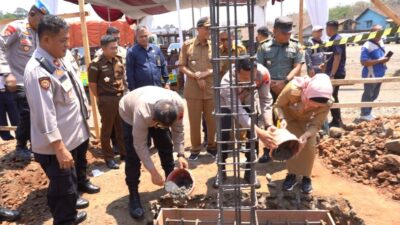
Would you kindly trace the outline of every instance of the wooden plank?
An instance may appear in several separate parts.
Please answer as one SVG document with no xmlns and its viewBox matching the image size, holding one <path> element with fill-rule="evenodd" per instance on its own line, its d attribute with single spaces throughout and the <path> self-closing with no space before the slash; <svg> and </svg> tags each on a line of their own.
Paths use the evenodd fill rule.
<svg viewBox="0 0 400 225">
<path fill-rule="evenodd" d="M 355 84 L 374 83 L 381 83 L 396 82 L 400 82 L 400 77 L 391 77 L 387 78 L 371 78 L 353 79 L 332 79 L 331 81 L 334 86 L 341 85 L 351 85 Z"/>
<path fill-rule="evenodd" d="M 398 107 L 400 106 L 400 102 L 360 102 L 356 102 L 350 103 L 350 102 L 348 103 L 334 103 L 331 108 L 353 108 L 372 107 Z"/>
<path fill-rule="evenodd" d="M 80 17 L 80 12 L 75 12 L 77 13 L 69 13 L 56 15 L 64 19 L 73 18 Z M 84 12 L 85 16 L 90 16 L 90 12 L 86 11 Z"/>
<path fill-rule="evenodd" d="M 84 0 L 79 0 L 79 10 L 81 22 L 82 37 L 83 41 L 84 53 L 84 58 L 86 66 L 86 70 L 87 69 L 89 65 L 91 60 L 90 57 L 90 53 L 88 36 L 86 20 L 85 12 L 84 7 Z M 92 116 L 93 116 L 95 131 L 96 138 L 99 139 L 100 137 L 100 130 L 98 118 L 98 114 L 96 97 L 93 94 L 89 88 L 89 93 L 91 101 Z"/>
</svg>

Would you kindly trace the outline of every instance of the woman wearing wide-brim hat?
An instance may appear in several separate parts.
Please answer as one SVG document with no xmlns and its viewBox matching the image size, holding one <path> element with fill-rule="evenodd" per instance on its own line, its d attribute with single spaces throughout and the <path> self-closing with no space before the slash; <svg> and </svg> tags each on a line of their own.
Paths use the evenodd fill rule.
<svg viewBox="0 0 400 225">
<path fill-rule="evenodd" d="M 297 183 L 297 177 L 302 176 L 301 190 L 305 193 L 311 193 L 312 189 L 311 180 L 311 176 L 315 155 L 316 139 L 316 135 L 322 126 L 327 116 L 332 103 L 332 94 L 333 88 L 329 77 L 325 74 L 320 73 L 311 78 L 307 76 L 301 77 L 295 77 L 292 81 L 288 83 L 279 96 L 274 106 L 277 117 L 280 121 L 281 127 L 287 129 L 299 138 L 300 144 L 298 155 L 287 161 L 288 174 L 283 184 L 283 189 L 287 191 L 291 191 Z"/>
</svg>

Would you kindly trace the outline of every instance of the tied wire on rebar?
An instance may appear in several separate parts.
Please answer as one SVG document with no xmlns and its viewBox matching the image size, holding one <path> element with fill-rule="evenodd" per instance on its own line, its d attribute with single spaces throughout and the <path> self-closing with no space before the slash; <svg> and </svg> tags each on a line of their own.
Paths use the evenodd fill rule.
<svg viewBox="0 0 400 225">
<path fill-rule="evenodd" d="M 239 59 L 248 59 L 252 62 L 251 73 L 253 75 L 255 58 L 254 27 L 254 12 L 255 0 L 226 0 L 222 1 L 216 0 L 210 0 L 211 37 L 212 53 L 212 59 L 214 83 L 217 149 L 218 151 L 217 158 L 218 172 L 217 177 L 219 189 L 218 198 L 219 215 L 218 220 L 219 225 L 225 224 L 224 219 L 224 209 L 234 208 L 234 224 L 258 224 L 255 210 L 257 201 L 255 192 L 256 178 L 254 167 L 256 159 L 256 137 L 254 127 L 256 123 L 256 116 L 254 102 L 255 81 L 252 75 L 250 82 L 239 82 L 238 76 L 233 66 L 237 63 Z M 234 96 L 239 88 L 245 88 L 251 91 L 251 104 L 246 106 L 251 110 L 247 113 L 251 119 L 251 125 L 249 129 L 240 127 L 237 118 L 239 116 L 240 98 Z M 237 50 L 232 51 L 233 47 L 239 44 L 239 30 L 249 33 L 248 53 L 244 55 L 239 55 Z M 228 52 L 227 56 L 221 56 L 220 47 L 219 35 L 222 30 L 227 31 L 228 46 Z M 221 80 L 220 67 L 222 62 L 228 62 L 228 72 L 230 79 L 229 86 L 221 86 Z M 238 6 L 246 7 L 247 15 L 247 21 L 244 25 L 238 24 Z M 221 105 L 221 89 L 228 89 L 230 94 L 230 106 Z M 222 116 L 231 118 L 231 128 L 228 130 L 222 130 L 221 125 Z M 250 184 L 244 183 L 241 179 L 241 172 L 250 171 Z M 242 191 L 250 191 L 250 203 L 246 205 L 242 199 Z M 240 132 L 244 130 L 251 133 L 246 141 L 239 140 Z M 240 155 L 246 152 L 250 152 L 250 162 L 241 162 Z M 223 152 L 225 154 L 230 153 L 232 158 L 232 162 L 223 162 L 222 157 Z M 231 139 L 228 141 L 222 141 L 222 132 L 230 132 Z M 242 213 L 250 213 L 249 221 L 242 221 Z M 223 173 L 230 174 L 226 172 L 232 172 L 233 177 L 226 180 L 223 179 Z M 224 194 L 231 192 L 235 198 L 232 199 L 225 199 Z M 222 112 L 221 107 L 226 107 L 230 109 L 230 113 Z M 226 10 L 226 18 L 221 16 L 220 10 Z M 222 149 L 222 144 L 229 146 L 229 149 Z M 227 24 L 222 26 L 220 22 L 225 20 Z M 250 144 L 243 149 L 243 146 L 246 142 Z"/>
</svg>

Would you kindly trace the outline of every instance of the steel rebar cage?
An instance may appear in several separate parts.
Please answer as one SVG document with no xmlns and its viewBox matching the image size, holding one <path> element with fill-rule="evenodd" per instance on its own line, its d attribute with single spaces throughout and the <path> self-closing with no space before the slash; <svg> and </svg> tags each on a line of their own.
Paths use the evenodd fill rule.
<svg viewBox="0 0 400 225">
<path fill-rule="evenodd" d="M 239 59 L 250 59 L 253 65 L 255 61 L 254 25 L 254 12 L 255 0 L 209 0 L 210 9 L 211 31 L 212 59 L 214 83 L 216 133 L 218 154 L 217 156 L 219 193 L 218 194 L 218 203 L 219 211 L 218 224 L 225 224 L 223 216 L 226 209 L 234 209 L 235 213 L 234 224 L 250 224 L 254 225 L 258 224 L 256 213 L 256 205 L 257 203 L 255 190 L 256 176 L 254 168 L 256 160 L 256 142 L 257 140 L 254 127 L 256 123 L 256 117 L 254 99 L 255 83 L 252 75 L 250 82 L 238 82 L 238 78 L 234 68 Z M 235 98 L 234 94 L 240 88 L 245 88 L 251 91 L 251 95 L 250 105 L 244 105 L 249 110 L 247 113 L 251 119 L 251 124 L 250 128 L 241 128 L 238 122 L 237 117 L 241 115 L 239 112 L 239 105 L 240 98 Z M 238 55 L 238 51 L 232 49 L 233 46 L 238 46 L 241 32 L 248 32 L 248 52 L 244 55 Z M 222 30 L 226 31 L 228 35 L 228 55 L 221 55 L 219 35 Z M 227 73 L 230 79 L 229 86 L 221 86 L 221 81 L 222 75 L 220 74 L 222 62 L 228 62 L 229 68 Z M 238 11 L 239 7 L 246 9 L 247 13 L 247 20 L 245 24 L 238 24 Z M 221 105 L 221 89 L 229 90 L 230 96 L 230 105 Z M 222 117 L 230 117 L 231 121 L 231 129 L 222 129 L 221 124 Z M 240 178 L 244 171 L 250 171 L 251 183 L 246 183 Z M 250 152 L 250 162 L 241 162 L 240 153 Z M 222 153 L 228 153 L 232 155 L 232 162 L 223 162 L 222 157 Z M 223 195 L 229 192 L 233 193 L 235 197 L 233 203 L 228 201 Z M 247 139 L 243 140 L 238 138 L 243 131 L 251 133 Z M 227 141 L 222 139 L 222 132 L 230 132 L 231 139 Z M 242 193 L 245 191 L 250 193 L 250 200 L 242 201 Z M 249 221 L 242 221 L 242 212 L 250 212 Z M 222 179 L 223 173 L 234 176 L 226 180 Z M 230 109 L 230 113 L 222 112 L 222 107 L 226 107 Z M 221 18 L 221 12 L 222 10 L 226 11 L 226 18 Z M 222 149 L 222 144 L 230 145 L 229 149 Z M 248 147 L 243 147 L 243 143 L 249 143 Z M 226 25 L 220 22 L 225 20 L 226 19 Z M 252 66 L 251 73 L 253 74 L 254 67 Z"/>
</svg>

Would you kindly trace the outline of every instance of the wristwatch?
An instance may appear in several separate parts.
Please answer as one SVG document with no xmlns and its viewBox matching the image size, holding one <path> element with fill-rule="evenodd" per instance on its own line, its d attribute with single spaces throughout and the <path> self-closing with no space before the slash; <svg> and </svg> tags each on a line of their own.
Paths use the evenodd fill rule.
<svg viewBox="0 0 400 225">
<path fill-rule="evenodd" d="M 286 78 L 285 77 L 284 83 L 287 84 L 291 81 L 289 80 Z"/>
<path fill-rule="evenodd" d="M 186 158 L 185 157 L 184 153 L 178 153 L 177 155 L 178 159 L 180 157 Z"/>
</svg>

